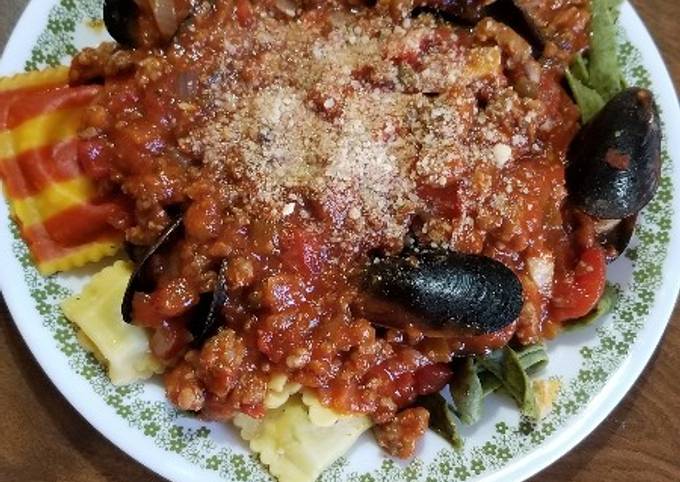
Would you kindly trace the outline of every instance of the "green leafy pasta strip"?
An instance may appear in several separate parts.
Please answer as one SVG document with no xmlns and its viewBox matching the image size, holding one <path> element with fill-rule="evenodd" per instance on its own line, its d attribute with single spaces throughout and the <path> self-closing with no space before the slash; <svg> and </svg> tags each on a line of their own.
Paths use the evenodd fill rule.
<svg viewBox="0 0 680 482">
<path fill-rule="evenodd" d="M 419 398 L 416 404 L 426 409 L 430 413 L 429 427 L 450 443 L 454 448 L 462 448 L 463 444 L 463 440 L 458 432 L 453 408 L 441 394 L 437 393 L 425 396 Z"/>
<path fill-rule="evenodd" d="M 483 398 L 494 392 L 498 390 L 502 387 L 502 383 L 500 379 L 490 371 L 486 369 L 482 366 L 480 366 L 478 376 L 482 388 Z"/>
<path fill-rule="evenodd" d="M 91 344 L 91 350 L 106 364 L 112 384 L 121 385 L 148 378 L 154 374 L 163 372 L 163 366 L 150 352 L 147 333 L 144 329 L 125 323 L 120 312 L 121 303 L 125 289 L 132 272 L 132 264 L 119 261 L 95 275 L 79 294 L 65 300 L 61 305 L 66 318 L 76 325 L 82 333 L 78 338 L 86 340 L 85 349 Z"/>
<path fill-rule="evenodd" d="M 617 34 L 615 22 L 616 15 L 612 10 L 612 6 L 616 8 L 616 2 L 604 0 L 592 0 L 591 47 L 589 53 L 590 86 L 600 93 L 606 102 L 626 86 L 618 60 L 618 49 Z"/>
<path fill-rule="evenodd" d="M 583 55 L 577 55 L 569 68 L 569 73 L 577 80 L 583 84 L 588 84 L 590 75 L 588 69 L 586 61 Z"/>
<path fill-rule="evenodd" d="M 518 352 L 507 346 L 502 350 L 498 350 L 483 358 L 478 360 L 479 370 L 478 374 L 482 388 L 483 396 L 502 388 L 516 400 L 523 414 L 532 418 L 538 418 L 541 414 L 537 406 L 532 381 L 529 377 L 529 373 L 535 372 L 547 363 L 547 354 L 543 345 L 539 344 L 526 347 Z"/>
<path fill-rule="evenodd" d="M 461 422 L 467 425 L 471 425 L 479 421 L 482 415 L 482 404 L 484 393 L 475 362 L 474 358 L 466 358 L 460 365 L 455 373 L 455 382 L 449 385 L 450 391 L 454 402 L 455 412 Z"/>
<path fill-rule="evenodd" d="M 478 362 L 477 365 L 478 375 L 481 384 L 484 397 L 493 392 L 503 387 L 502 376 L 502 362 L 503 354 L 502 350 L 497 350 Z M 516 352 L 520 362 L 521 367 L 529 374 L 533 374 L 548 363 L 548 357 L 546 349 L 543 344 L 536 344 L 527 346 Z"/>
<path fill-rule="evenodd" d="M 581 112 L 581 119 L 584 124 L 590 121 L 604 106 L 605 102 L 601 95 L 595 90 L 589 87 L 573 73 L 569 69 L 566 72 L 566 78 Z"/>
<path fill-rule="evenodd" d="M 618 61 L 618 47 L 616 25 L 616 19 L 618 15 L 618 8 L 622 2 L 618 0 L 592 0 L 591 41 L 590 49 L 586 57 L 578 55 L 566 73 L 568 83 L 582 114 L 582 122 L 586 123 L 595 116 L 608 101 L 625 87 L 625 80 Z"/>
<path fill-rule="evenodd" d="M 532 382 L 520 362 L 520 360 L 515 351 L 506 346 L 504 350 L 504 355 L 502 365 L 502 379 L 504 388 L 508 391 L 517 402 L 522 413 L 527 416 L 533 418 L 538 418 L 538 411 L 534 394 Z"/>
<path fill-rule="evenodd" d="M 536 344 L 527 346 L 516 352 L 520 362 L 521 367 L 529 374 L 534 373 L 544 367 L 548 362 L 548 357 L 545 345 L 541 344 Z"/>
</svg>

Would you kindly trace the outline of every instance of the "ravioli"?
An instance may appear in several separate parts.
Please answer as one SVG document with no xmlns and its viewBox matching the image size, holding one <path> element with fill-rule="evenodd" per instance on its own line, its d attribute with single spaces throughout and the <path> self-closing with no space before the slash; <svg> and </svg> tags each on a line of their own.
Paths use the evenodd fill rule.
<svg viewBox="0 0 680 482">
<path fill-rule="evenodd" d="M 40 272 L 45 275 L 69 270 L 114 254 L 122 246 L 122 233 L 109 224 L 109 220 L 125 209 L 116 199 L 102 198 L 93 179 L 79 163 L 78 154 L 80 143 L 78 136 L 83 112 L 101 88 L 95 85 L 74 87 L 68 87 L 68 68 L 58 68 L 7 77 L 0 77 L 0 175 L 12 215 L 19 227 Z"/>
<path fill-rule="evenodd" d="M 316 424 L 311 420 L 308 409 L 301 396 L 297 395 L 292 397 L 282 406 L 276 409 L 268 410 L 264 418 L 259 420 L 240 413 L 234 419 L 234 423 L 241 431 L 242 438 L 249 442 L 251 450 L 258 454 L 262 463 L 268 466 L 270 472 L 281 482 L 313 482 L 330 465 L 349 450 L 361 434 L 372 426 L 368 416 L 348 416 L 338 417 L 334 423 L 323 427 Z M 309 403 L 311 394 L 306 396 Z"/>
<path fill-rule="evenodd" d="M 278 408 L 285 404 L 291 396 L 299 392 L 302 386 L 299 383 L 291 382 L 285 374 L 274 374 L 268 384 L 268 390 L 264 404 L 267 409 L 273 409 Z"/>
<path fill-rule="evenodd" d="M 321 404 L 321 403 L 311 390 L 305 389 L 302 393 L 302 402 L 307 406 L 309 418 L 312 423 L 320 427 L 330 427 L 346 416 L 337 413 Z"/>
<path fill-rule="evenodd" d="M 125 323 L 120 312 L 121 303 L 125 289 L 132 272 L 132 264 L 122 261 L 118 261 L 94 276 L 81 293 L 65 300 L 61 306 L 66 317 L 80 329 L 79 339 L 85 338 L 84 346 L 92 345 L 90 351 L 107 366 L 110 379 L 114 385 L 122 385 L 150 377 L 155 373 L 163 372 L 163 365 L 150 353 L 148 335 L 144 329 Z"/>
</svg>

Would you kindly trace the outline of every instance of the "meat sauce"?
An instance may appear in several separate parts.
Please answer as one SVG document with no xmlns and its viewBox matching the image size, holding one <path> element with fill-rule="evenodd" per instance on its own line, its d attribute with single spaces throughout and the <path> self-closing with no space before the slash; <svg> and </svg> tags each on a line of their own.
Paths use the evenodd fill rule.
<svg viewBox="0 0 680 482">
<path fill-rule="evenodd" d="M 139 246 L 150 246 L 178 210 L 184 212 L 184 236 L 157 254 L 152 264 L 156 288 L 151 294 L 138 293 L 134 300 L 135 323 L 152 330 L 151 350 L 170 365 L 165 378 L 168 397 L 182 409 L 197 411 L 207 418 L 227 420 L 237 411 L 262 417 L 269 378 L 280 373 L 316 392 L 323 403 L 339 412 L 369 413 L 377 423 L 386 423 L 421 395 L 438 391 L 452 378 L 448 363 L 457 355 L 485 353 L 512 340 L 529 344 L 554 335 L 563 321 L 587 313 L 599 297 L 604 281 L 604 257 L 595 242 L 592 221 L 565 208 L 564 167 L 566 149 L 578 127 L 578 113 L 553 70 L 532 59 L 529 46 L 510 29 L 487 18 L 473 28 L 457 27 L 430 15 L 398 20 L 376 8 L 349 8 L 341 2 L 314 2 L 294 12 L 282 12 L 274 2 L 237 1 L 200 6 L 167 49 L 121 50 L 107 46 L 81 53 L 72 65 L 72 81 L 103 77 L 106 85 L 88 110 L 81 135 L 81 163 L 110 191 L 124 194 L 134 215 L 125 227 L 128 241 Z M 396 253 L 411 240 L 494 257 L 514 270 L 524 286 L 525 304 L 519 319 L 498 334 L 429 339 L 416 329 L 383 329 L 356 315 L 352 307 L 359 291 L 356 275 L 375 252 Z M 223 259 L 226 267 L 227 297 L 221 330 L 201 347 L 194 347 L 188 326 L 201 294 L 212 291 Z"/>
</svg>

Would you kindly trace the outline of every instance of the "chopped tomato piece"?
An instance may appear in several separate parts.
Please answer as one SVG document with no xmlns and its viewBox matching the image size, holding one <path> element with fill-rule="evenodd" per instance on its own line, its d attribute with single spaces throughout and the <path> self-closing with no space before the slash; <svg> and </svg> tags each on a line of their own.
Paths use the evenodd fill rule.
<svg viewBox="0 0 680 482">
<path fill-rule="evenodd" d="M 455 218 L 461 215 L 459 196 L 458 193 L 458 187 L 455 183 L 444 187 L 434 187 L 427 185 L 419 189 L 420 196 L 428 200 L 431 204 L 432 209 L 435 214 L 448 218 Z"/>
<path fill-rule="evenodd" d="M 154 355 L 163 360 L 169 360 L 175 357 L 192 339 L 191 334 L 187 331 L 182 322 L 164 321 L 160 325 L 154 332 L 150 341 L 150 348 Z"/>
<path fill-rule="evenodd" d="M 582 317 L 592 311 L 604 292 L 606 277 L 606 260 L 604 250 L 599 247 L 592 247 L 583 252 L 574 270 L 566 276 L 555 280 L 551 312 L 553 320 L 559 322 Z"/>
<path fill-rule="evenodd" d="M 252 3 L 248 0 L 237 0 L 236 5 L 236 17 L 240 26 L 244 27 L 248 27 L 253 23 L 255 19 L 255 15 Z"/>
<path fill-rule="evenodd" d="M 141 327 L 150 328 L 157 328 L 167 317 L 160 313 L 155 306 L 150 295 L 143 293 L 135 293 L 132 304 L 133 318 L 136 325 Z"/>
<path fill-rule="evenodd" d="M 303 229 L 293 229 L 290 234 L 282 239 L 282 256 L 285 263 L 296 271 L 303 274 L 317 274 L 321 272 L 326 259 L 328 255 L 327 251 L 316 235 Z"/>
<path fill-rule="evenodd" d="M 425 395 L 438 392 L 448 383 L 452 375 L 452 372 L 448 365 L 443 363 L 439 363 L 431 365 L 425 366 L 417 370 L 415 376 L 416 386 L 416 390 L 419 395 Z"/>
</svg>

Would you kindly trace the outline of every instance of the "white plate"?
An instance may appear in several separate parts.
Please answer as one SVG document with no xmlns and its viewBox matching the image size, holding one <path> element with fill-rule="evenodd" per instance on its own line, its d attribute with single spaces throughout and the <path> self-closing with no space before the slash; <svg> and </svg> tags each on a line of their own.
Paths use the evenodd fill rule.
<svg viewBox="0 0 680 482">
<path fill-rule="evenodd" d="M 564 334 L 550 344 L 550 364 L 541 376 L 560 376 L 564 387 L 553 413 L 535 426 L 520 419 L 515 406 L 500 397 L 486 401 L 484 422 L 464 432 L 467 447 L 461 452 L 452 451 L 439 437 L 429 433 L 414 461 L 404 462 L 388 459 L 367 436 L 321 477 L 325 481 L 377 481 L 456 480 L 517 481 L 528 478 L 567 452 L 588 434 L 612 411 L 636 380 L 658 344 L 674 306 L 680 284 L 680 205 L 673 186 L 680 182 L 680 136 L 666 136 L 662 185 L 655 199 L 645 211 L 632 249 L 609 268 L 609 279 L 620 287 L 622 296 L 614 312 L 587 329 Z M 21 333 L 40 365 L 70 403 L 97 429 L 128 454 L 166 478 L 179 481 L 244 481 L 269 480 L 269 476 L 229 427 L 214 423 L 207 424 L 175 411 L 165 400 L 158 381 L 122 388 L 113 387 L 92 357 L 80 348 L 69 325 L 60 313 L 56 303 L 84 282 L 85 273 L 42 279 L 31 265 L 25 248 L 8 216 L 7 206 L 0 202 L 0 283 L 3 295 Z M 2 75 L 66 61 L 76 48 L 96 44 L 105 34 L 88 26 L 101 12 L 101 0 L 31 0 L 8 43 L 0 65 Z M 667 133 L 680 131 L 680 112 L 671 81 L 654 44 L 634 10 L 626 3 L 621 13 L 622 41 L 621 57 L 631 84 L 648 86 L 655 92 Z"/>
</svg>

